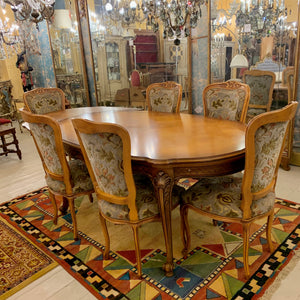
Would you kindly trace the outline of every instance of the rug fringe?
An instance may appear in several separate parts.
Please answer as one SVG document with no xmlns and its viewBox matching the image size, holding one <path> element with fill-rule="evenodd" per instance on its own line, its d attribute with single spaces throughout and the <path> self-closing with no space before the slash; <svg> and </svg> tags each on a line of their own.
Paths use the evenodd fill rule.
<svg viewBox="0 0 300 300">
<path fill-rule="evenodd" d="M 278 289 L 281 285 L 281 283 L 291 272 L 295 267 L 300 260 L 300 248 L 296 250 L 294 250 L 294 255 L 292 259 L 290 261 L 287 266 L 286 266 L 281 270 L 272 284 L 265 292 L 260 299 L 263 300 L 270 300 L 274 294 Z"/>
</svg>

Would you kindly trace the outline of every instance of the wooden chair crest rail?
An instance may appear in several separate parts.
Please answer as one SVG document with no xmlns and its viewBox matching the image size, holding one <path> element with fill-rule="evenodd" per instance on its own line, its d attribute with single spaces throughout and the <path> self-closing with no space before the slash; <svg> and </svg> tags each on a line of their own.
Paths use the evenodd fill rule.
<svg viewBox="0 0 300 300">
<path fill-rule="evenodd" d="M 149 111 L 165 112 L 180 113 L 180 108 L 182 96 L 182 86 L 178 83 L 171 81 L 165 81 L 167 82 L 155 83 L 151 84 L 147 87 L 146 92 L 146 99 Z"/>
<path fill-rule="evenodd" d="M 66 109 L 66 106 L 68 106 L 68 102 L 66 100 L 64 92 L 59 88 L 36 88 L 23 94 L 23 98 L 26 109 L 31 112 L 37 114 L 45 114 Z"/>
<path fill-rule="evenodd" d="M 250 87 L 246 84 L 240 83 L 236 81 L 226 81 L 228 82 L 216 83 L 210 84 L 205 87 L 203 91 L 203 96 L 204 116 L 209 117 L 221 119 L 225 119 L 245 123 L 248 107 L 250 96 Z"/>
</svg>

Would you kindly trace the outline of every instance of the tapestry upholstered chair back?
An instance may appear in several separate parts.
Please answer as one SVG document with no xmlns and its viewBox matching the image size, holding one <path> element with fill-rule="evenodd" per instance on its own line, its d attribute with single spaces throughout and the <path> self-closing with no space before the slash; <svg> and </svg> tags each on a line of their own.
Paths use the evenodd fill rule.
<svg viewBox="0 0 300 300">
<path fill-rule="evenodd" d="M 287 86 L 288 84 L 288 74 L 293 73 L 294 73 L 295 69 L 295 67 L 293 66 L 289 66 L 285 68 L 282 72 L 282 85 Z"/>
<path fill-rule="evenodd" d="M 154 83 L 149 85 L 146 90 L 146 99 L 149 111 L 163 112 L 176 113 L 180 113 L 180 108 L 182 96 L 182 86 L 178 83 L 171 81 L 159 83 Z"/>
<path fill-rule="evenodd" d="M 250 89 L 248 85 L 234 81 L 226 81 L 228 82 L 216 83 L 210 84 L 205 87 L 203 91 L 203 96 L 204 116 L 209 117 L 228 120 L 237 121 L 245 123 L 248 107 L 250 95 Z"/>
<path fill-rule="evenodd" d="M 270 111 L 271 106 L 273 97 L 273 91 L 276 77 L 274 72 L 269 71 L 255 70 L 246 70 L 243 75 L 243 82 L 249 85 L 250 89 L 250 95 L 249 106 L 247 114 L 247 119 L 250 119 L 255 116 L 265 112 Z"/>
<path fill-rule="evenodd" d="M 45 114 L 56 111 L 65 110 L 66 101 L 64 92 L 58 88 L 36 88 L 23 94 L 23 98 L 25 105 L 26 109 L 31 112 L 37 114 Z"/>
<path fill-rule="evenodd" d="M 86 167 L 83 161 L 79 159 L 74 159 L 67 161 L 64 149 L 60 127 L 57 121 L 50 117 L 45 115 L 32 114 L 24 109 L 21 113 L 23 120 L 29 124 L 30 130 L 38 152 L 40 156 L 45 173 L 45 179 L 49 189 L 50 196 L 54 209 L 54 222 L 57 223 L 57 212 L 56 195 L 62 196 L 64 199 L 64 204 L 69 206 L 72 218 L 74 231 L 74 239 L 78 239 L 77 225 L 74 204 L 74 200 L 77 196 L 88 194 L 92 202 L 91 194 L 93 193 L 93 185 Z"/>
<path fill-rule="evenodd" d="M 138 227 L 142 224 L 160 219 L 160 212 L 157 200 L 151 180 L 146 175 L 133 175 L 131 164 L 131 142 L 129 134 L 126 129 L 118 125 L 109 123 L 97 123 L 86 120 L 78 119 L 72 120 L 81 147 L 86 164 L 93 182 L 98 201 L 99 212 L 103 233 L 105 237 L 105 249 L 104 258 L 108 259 L 110 248 L 108 231 L 106 224 L 106 220 L 115 223 L 131 225 L 133 230 L 137 263 L 138 275 L 141 276 L 141 259 L 138 234 Z M 178 204 L 179 198 L 174 195 L 173 199 L 174 203 L 174 207 Z"/>
<path fill-rule="evenodd" d="M 275 194 L 275 188 L 279 164 L 287 131 L 288 125 L 293 118 L 295 114 L 297 106 L 297 102 L 293 102 L 282 109 L 262 114 L 253 118 L 249 123 L 246 130 L 245 141 L 245 167 L 244 171 L 236 174 L 218 177 L 202 178 L 188 190 L 181 193 L 181 234 L 184 246 L 183 253 L 186 254 L 191 245 L 190 229 L 188 223 L 188 209 L 190 208 L 199 213 L 220 221 L 241 224 L 243 228 L 243 261 L 246 278 L 249 278 L 250 272 L 248 255 L 250 232 L 250 226 L 258 219 L 268 217 L 266 233 L 270 252 L 274 249 L 271 237 L 271 231 L 274 214 Z M 192 244 L 192 248 L 199 245 Z"/>
</svg>

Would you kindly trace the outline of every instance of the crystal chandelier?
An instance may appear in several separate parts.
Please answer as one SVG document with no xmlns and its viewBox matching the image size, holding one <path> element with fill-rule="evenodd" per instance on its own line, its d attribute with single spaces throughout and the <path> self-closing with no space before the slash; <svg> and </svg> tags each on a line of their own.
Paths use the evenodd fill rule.
<svg viewBox="0 0 300 300">
<path fill-rule="evenodd" d="M 162 24 L 163 28 L 163 38 L 178 38 L 182 36 L 189 36 L 191 33 L 191 28 L 195 28 L 202 14 L 200 6 L 207 2 L 207 0 L 133 0 L 129 1 L 123 0 L 109 0 L 104 5 L 104 11 L 106 16 L 107 16 L 116 23 L 120 22 L 123 27 L 129 26 L 135 23 L 141 23 L 147 20 L 147 26 L 150 26 L 155 33 L 159 30 L 159 25 Z"/>
<path fill-rule="evenodd" d="M 44 20 L 49 20 L 52 16 L 54 12 L 54 8 L 55 0 L 0 0 L 0 3 L 3 8 L 6 4 L 10 5 L 12 10 L 14 13 L 16 20 L 23 21 L 28 20 L 36 24 L 38 30 L 38 23 Z"/>
<path fill-rule="evenodd" d="M 279 4 L 279 0 L 241 0 L 241 5 L 239 9 L 236 13 L 236 24 L 239 34 L 245 35 L 251 37 L 259 38 L 271 35 L 275 32 L 279 21 L 287 14 L 284 3 L 284 0 Z"/>
<path fill-rule="evenodd" d="M 191 33 L 191 28 L 195 28 L 199 19 L 201 18 L 202 14 L 201 7 L 207 0 L 173 0 L 169 1 L 165 0 L 144 0 L 142 6 L 144 6 L 148 14 L 148 25 L 152 26 L 154 32 L 158 31 L 159 27 L 159 22 L 162 22 L 163 26 L 163 37 L 165 38 L 169 37 L 170 38 L 174 37 L 178 38 L 183 35 L 188 37 Z"/>
<path fill-rule="evenodd" d="M 135 23 L 141 23 L 146 20 L 147 16 L 147 10 L 143 4 L 141 5 L 135 1 L 133 0 L 129 1 L 123 0 L 109 0 L 109 1 L 105 3 L 104 8 L 105 15 L 109 17 L 112 21 L 117 22 L 121 22 L 122 26 L 125 27 Z"/>
</svg>

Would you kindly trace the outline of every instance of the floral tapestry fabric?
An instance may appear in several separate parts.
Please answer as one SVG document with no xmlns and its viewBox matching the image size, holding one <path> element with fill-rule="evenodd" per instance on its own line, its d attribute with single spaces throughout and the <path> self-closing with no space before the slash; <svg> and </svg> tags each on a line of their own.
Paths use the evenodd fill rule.
<svg viewBox="0 0 300 300">
<path fill-rule="evenodd" d="M 247 116 L 248 115 L 253 117 L 266 112 L 266 109 L 262 109 L 256 108 L 258 109 L 254 108 L 249 108 L 247 112 Z"/>
<path fill-rule="evenodd" d="M 44 114 L 61 110 L 62 108 L 62 102 L 61 95 L 60 93 L 56 91 L 52 91 L 52 92 L 40 94 L 28 95 L 26 97 L 27 102 L 31 112 L 37 114 Z"/>
<path fill-rule="evenodd" d="M 232 90 L 216 88 L 212 88 L 207 91 L 204 101 L 205 101 L 207 109 L 207 116 L 214 118 L 230 120 L 235 121 L 240 121 L 242 111 L 246 95 L 245 90 Z"/>
<path fill-rule="evenodd" d="M 117 134 L 105 133 L 88 134 L 80 133 L 81 138 L 90 161 L 99 187 L 105 193 L 121 197 L 124 197 L 128 195 L 128 191 L 125 179 L 123 167 L 123 144 L 121 139 Z M 151 181 L 147 176 L 139 175 L 134 175 L 134 179 L 136 187 L 136 206 L 139 219 L 147 218 L 159 214 L 158 202 L 155 196 L 153 186 Z M 100 199 L 98 202 L 100 210 L 110 218 L 122 220 L 129 220 L 129 210 L 127 205 L 119 205 Z M 179 198 L 178 196 L 174 198 L 174 205 L 178 204 Z"/>
<path fill-rule="evenodd" d="M 59 175 L 63 175 L 63 169 L 56 151 L 54 132 L 52 128 L 48 125 L 39 123 L 40 124 L 36 124 L 32 123 L 30 126 L 31 131 L 35 139 L 39 149 L 40 153 L 44 159 L 44 163 L 51 172 Z M 73 185 L 72 189 L 73 193 L 78 193 L 80 192 L 93 190 L 93 185 L 91 180 L 87 169 L 83 161 L 79 160 L 72 160 L 68 161 L 71 177 L 71 181 Z M 47 175 L 46 178 L 47 185 L 54 191 L 61 193 L 66 193 L 66 188 L 64 182 L 54 179 Z"/>
<path fill-rule="evenodd" d="M 127 196 L 128 194 L 127 186 L 125 180 L 123 168 L 123 144 L 121 139 L 118 135 L 109 133 L 86 134 L 82 133 L 80 135 L 85 149 L 91 163 L 99 188 L 104 192 L 113 195 L 121 197 Z"/>
<path fill-rule="evenodd" d="M 256 131 L 255 140 L 255 165 L 254 174 L 253 178 L 251 192 L 257 192 L 266 187 L 270 183 L 273 178 L 276 166 L 279 156 L 281 147 L 288 123 L 289 122 L 281 122 L 279 123 L 272 123 L 262 126 Z"/>
<path fill-rule="evenodd" d="M 71 177 L 71 182 L 73 183 L 72 190 L 73 193 L 76 194 L 87 191 L 92 191 L 93 189 L 93 185 L 89 175 L 88 170 L 85 164 L 82 160 L 78 159 L 74 159 L 69 161 L 68 161 Z M 57 180 L 55 180 L 49 176 L 46 176 L 46 181 L 49 188 L 56 192 L 62 193 L 66 193 L 66 188 L 64 182 Z"/>
<path fill-rule="evenodd" d="M 154 190 L 151 180 L 147 176 L 140 174 L 135 174 L 134 179 L 136 187 L 136 207 L 138 212 L 138 216 L 139 220 L 154 216 L 160 214 L 157 197 L 156 199 L 155 195 Z M 129 209 L 127 205 L 119 205 L 107 202 L 103 200 L 99 200 L 98 204 L 101 211 L 110 218 L 122 220 L 129 220 Z M 180 198 L 179 197 L 180 192 L 184 189 L 177 186 L 173 186 L 172 203 L 172 207 L 176 207 L 179 203 Z"/>
<path fill-rule="evenodd" d="M 156 88 L 151 89 L 149 95 L 150 104 L 152 109 L 152 111 L 163 112 L 176 112 L 176 108 L 178 99 L 178 89 L 167 89 L 159 87 L 154 87 Z"/>
<path fill-rule="evenodd" d="M 63 170 L 59 159 L 56 150 L 55 138 L 53 129 L 49 125 L 38 123 L 40 124 L 30 123 L 30 129 L 33 135 L 38 146 L 40 152 L 48 169 L 52 172 L 56 174 L 63 175 Z"/>
<path fill-rule="evenodd" d="M 238 218 L 242 218 L 243 212 L 241 209 L 242 195 L 241 190 L 243 174 L 239 173 L 230 176 L 203 178 L 197 183 L 189 189 L 181 194 L 181 199 L 184 204 L 190 204 L 203 211 L 225 217 Z M 262 198 L 252 202 L 251 209 L 252 217 L 261 215 L 271 210 L 275 202 L 275 194 L 271 192 Z"/>
<path fill-rule="evenodd" d="M 269 94 L 272 82 L 272 77 L 267 75 L 259 76 L 257 76 L 245 75 L 245 83 L 249 85 L 251 93 L 250 94 L 250 99 L 249 104 L 263 105 L 267 105 L 269 101 Z"/>
</svg>

